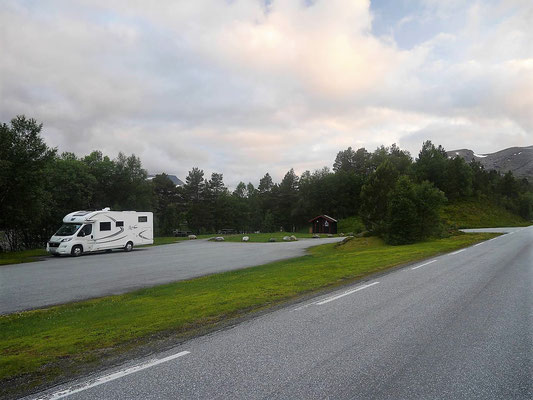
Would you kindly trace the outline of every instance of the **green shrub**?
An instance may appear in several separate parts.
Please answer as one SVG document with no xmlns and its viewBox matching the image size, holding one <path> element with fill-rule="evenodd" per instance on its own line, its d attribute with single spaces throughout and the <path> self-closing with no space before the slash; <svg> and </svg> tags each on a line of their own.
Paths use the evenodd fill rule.
<svg viewBox="0 0 533 400">
<path fill-rule="evenodd" d="M 345 234 L 349 233 L 356 234 L 362 232 L 365 228 L 360 218 L 356 216 L 346 218 L 338 220 L 337 231 L 339 233 L 345 233 Z"/>
</svg>

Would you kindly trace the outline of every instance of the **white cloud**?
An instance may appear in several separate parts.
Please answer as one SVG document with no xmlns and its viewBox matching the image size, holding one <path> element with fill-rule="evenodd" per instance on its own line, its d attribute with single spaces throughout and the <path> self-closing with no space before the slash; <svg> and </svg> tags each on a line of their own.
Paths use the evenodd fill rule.
<svg viewBox="0 0 533 400">
<path fill-rule="evenodd" d="M 240 180 L 256 182 L 267 170 L 279 180 L 291 166 L 298 172 L 332 164 L 336 152 L 349 146 L 373 149 L 381 144 L 399 143 L 416 155 L 423 140 L 430 139 L 450 149 L 466 147 L 484 153 L 515 145 L 533 144 L 533 57 L 532 38 L 533 3 L 520 0 L 465 3 L 423 0 L 419 8 L 399 18 L 399 27 L 406 29 L 423 17 L 426 26 L 462 15 L 447 31 L 431 33 L 427 39 L 410 49 L 400 49 L 393 37 L 379 38 L 371 34 L 373 16 L 368 1 L 320 0 L 308 6 L 302 0 L 272 1 L 268 7 L 262 1 L 233 1 L 205 0 L 189 2 L 158 1 L 155 5 L 142 1 L 80 1 L 31 2 L 5 1 L 0 6 L 0 41 L 2 52 L 0 63 L 0 117 L 3 122 L 22 112 L 43 122 L 46 139 L 62 151 L 74 151 L 81 155 L 98 148 L 113 156 L 119 151 L 136 152 L 150 171 L 184 175 L 193 166 L 224 173 L 227 182 L 233 185 Z"/>
</svg>

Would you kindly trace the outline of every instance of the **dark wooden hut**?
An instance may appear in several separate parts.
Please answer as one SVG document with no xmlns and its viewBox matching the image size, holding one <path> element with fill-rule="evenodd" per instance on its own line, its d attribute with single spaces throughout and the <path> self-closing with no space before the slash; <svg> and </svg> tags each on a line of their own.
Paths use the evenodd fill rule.
<svg viewBox="0 0 533 400">
<path fill-rule="evenodd" d="M 320 215 L 308 221 L 313 225 L 310 227 L 311 233 L 337 234 L 337 220 L 334 219 L 326 215 Z"/>
</svg>

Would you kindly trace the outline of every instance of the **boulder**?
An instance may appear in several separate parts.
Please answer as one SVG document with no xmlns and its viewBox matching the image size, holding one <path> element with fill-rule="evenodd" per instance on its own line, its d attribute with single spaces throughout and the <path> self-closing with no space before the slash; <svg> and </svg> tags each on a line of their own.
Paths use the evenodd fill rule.
<svg viewBox="0 0 533 400">
<path fill-rule="evenodd" d="M 290 241 L 291 240 L 289 236 L 284 236 L 283 239 L 283 241 Z"/>
<path fill-rule="evenodd" d="M 215 237 L 215 241 L 224 241 L 225 240 L 224 237 L 218 236 L 220 237 Z"/>
<path fill-rule="evenodd" d="M 291 241 L 297 241 L 298 240 L 295 235 L 291 235 L 290 238 Z"/>
<path fill-rule="evenodd" d="M 346 235 L 344 233 L 340 233 L 339 235 L 340 237 L 344 237 Z"/>
<path fill-rule="evenodd" d="M 271 237 L 271 239 L 270 237 L 268 241 L 271 242 L 276 242 L 276 239 Z"/>
<path fill-rule="evenodd" d="M 197 239 L 197 236 L 192 234 L 190 235 L 188 235 L 188 239 L 191 240 L 193 240 Z"/>
<path fill-rule="evenodd" d="M 312 238 L 318 239 L 319 237 L 320 239 L 320 235 L 318 234 L 313 234 Z"/>
<path fill-rule="evenodd" d="M 244 236 L 243 238 L 242 236 L 242 241 L 244 242 L 248 242 L 250 238 L 248 236 Z"/>
</svg>

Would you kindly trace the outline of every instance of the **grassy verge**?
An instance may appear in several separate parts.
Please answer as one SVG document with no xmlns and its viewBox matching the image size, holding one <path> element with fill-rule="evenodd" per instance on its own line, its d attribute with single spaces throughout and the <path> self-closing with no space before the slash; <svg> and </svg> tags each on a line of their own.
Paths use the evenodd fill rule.
<svg viewBox="0 0 533 400">
<path fill-rule="evenodd" d="M 460 228 L 476 228 L 499 227 L 508 227 L 527 226 L 531 224 L 519 216 L 512 213 L 502 207 L 486 201 L 468 200 L 451 203 L 442 208 L 441 216 L 447 224 Z"/>
<path fill-rule="evenodd" d="M 155 237 L 154 239 L 154 243 L 151 245 L 147 245 L 150 246 L 154 246 L 171 244 L 176 243 L 180 241 L 180 239 L 184 239 L 185 238 L 169 237 Z"/>
<path fill-rule="evenodd" d="M 41 258 L 48 255 L 45 249 L 32 249 L 34 250 L 29 250 L 13 252 L 0 252 L 0 266 L 3 265 L 16 264 L 37 261 L 43 259 Z"/>
<path fill-rule="evenodd" d="M 464 234 L 442 239 L 404 246 L 390 246 L 373 237 L 353 239 L 341 244 L 328 244 L 312 248 L 307 256 L 145 289 L 125 294 L 8 315 L 0 316 L 0 387 L 9 390 L 31 387 L 67 374 L 72 374 L 86 362 L 97 362 L 103 358 L 142 345 L 155 335 L 171 336 L 175 338 L 184 337 L 198 330 L 215 326 L 219 322 L 233 318 L 312 292 L 354 281 L 366 275 L 397 265 L 426 258 L 439 253 L 455 250 L 495 236 L 491 234 Z"/>
</svg>

